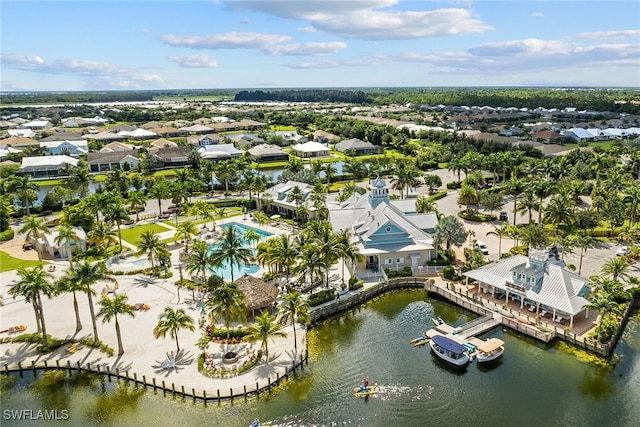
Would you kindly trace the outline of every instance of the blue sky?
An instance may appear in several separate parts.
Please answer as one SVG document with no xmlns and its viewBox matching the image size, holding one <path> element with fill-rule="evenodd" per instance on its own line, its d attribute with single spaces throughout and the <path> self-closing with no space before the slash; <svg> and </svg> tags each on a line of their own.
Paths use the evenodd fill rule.
<svg viewBox="0 0 640 427">
<path fill-rule="evenodd" d="M 640 1 L 535 1 L 501 1 L 305 0 L 113 1 L 2 1 L 0 8 L 1 40 L 0 91 L 219 88 L 457 86 L 573 86 L 640 87 Z"/>
</svg>

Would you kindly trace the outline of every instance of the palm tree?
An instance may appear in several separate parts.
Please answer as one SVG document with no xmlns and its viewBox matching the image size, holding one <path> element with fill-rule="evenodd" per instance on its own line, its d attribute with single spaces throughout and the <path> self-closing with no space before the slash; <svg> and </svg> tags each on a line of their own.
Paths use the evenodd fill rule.
<svg viewBox="0 0 640 427">
<path fill-rule="evenodd" d="M 418 196 L 415 203 L 416 207 L 416 212 L 421 213 L 427 213 L 434 212 L 437 214 L 438 210 L 436 201 L 425 196 Z"/>
<path fill-rule="evenodd" d="M 580 234 L 574 238 L 575 246 L 581 249 L 579 267 L 578 274 L 581 274 L 581 269 L 584 255 L 588 249 L 594 247 L 596 243 L 595 238 L 594 240 L 592 236 Z"/>
<path fill-rule="evenodd" d="M 25 241 L 32 239 L 36 242 L 36 249 L 38 256 L 40 264 L 42 264 L 41 246 L 38 241 L 49 231 L 44 218 L 40 218 L 34 215 L 29 215 L 31 216 L 26 217 L 23 225 L 18 231 L 19 234 L 25 234 Z"/>
<path fill-rule="evenodd" d="M 46 326 L 44 317 L 42 300 L 41 296 L 44 295 L 50 298 L 54 295 L 55 289 L 51 282 L 53 275 L 44 271 L 41 264 L 32 268 L 19 268 L 17 273 L 20 280 L 17 283 L 10 287 L 8 293 L 15 298 L 17 295 L 24 297 L 26 302 L 31 303 L 34 310 L 38 332 L 42 332 L 42 344 L 46 347 L 48 343 L 47 339 Z"/>
<path fill-rule="evenodd" d="M 278 271 L 284 271 L 286 280 L 288 284 L 292 266 L 295 264 L 299 252 L 297 247 L 289 234 L 283 234 L 269 240 L 270 244 L 267 258 L 268 262 L 271 262 L 277 266 Z"/>
<path fill-rule="evenodd" d="M 162 242 L 158 236 L 152 231 L 144 231 L 140 236 L 140 240 L 136 244 L 138 249 L 135 254 L 137 256 L 147 254 L 147 258 L 150 262 L 153 269 L 155 266 L 155 261 L 158 257 L 162 251 L 166 249 L 166 243 Z"/>
<path fill-rule="evenodd" d="M 84 284 L 80 281 L 75 279 L 73 275 L 73 267 L 71 267 L 64 276 L 59 279 L 58 284 L 58 292 L 63 293 L 72 293 L 73 299 L 73 303 L 74 311 L 76 319 L 76 332 L 81 330 L 83 326 L 81 322 L 76 292 L 85 292 Z"/>
<path fill-rule="evenodd" d="M 130 220 L 129 216 L 120 198 L 118 198 L 112 202 L 112 204 L 108 205 L 106 209 L 106 220 L 116 224 L 118 233 L 119 245 L 119 252 L 122 252 L 122 243 L 121 226 L 122 222 Z"/>
<path fill-rule="evenodd" d="M 229 263 L 232 283 L 234 280 L 233 271 L 234 265 L 249 264 L 254 258 L 251 249 L 246 247 L 241 235 L 235 228 L 229 225 L 225 228 L 221 237 L 217 240 L 215 249 L 212 251 L 211 258 L 214 265 L 222 265 L 225 261 Z"/>
<path fill-rule="evenodd" d="M 194 235 L 199 234 L 196 225 L 191 221 L 184 221 L 177 226 L 175 236 L 181 240 L 185 240 L 185 252 L 188 252 L 189 248 L 189 242 Z"/>
<path fill-rule="evenodd" d="M 107 248 L 112 244 L 117 243 L 116 233 L 109 224 L 104 221 L 99 221 L 94 224 L 93 229 L 89 232 L 88 237 L 88 243 L 96 247 L 100 251 L 101 251 Z"/>
<path fill-rule="evenodd" d="M 92 296 L 97 293 L 90 287 L 100 281 L 108 281 L 115 282 L 104 261 L 97 262 L 92 264 L 85 260 L 76 265 L 74 269 L 68 272 L 69 280 L 77 281 L 77 289 L 81 289 L 87 294 L 91 319 L 93 328 L 94 338 L 96 342 L 99 340 Z"/>
<path fill-rule="evenodd" d="M 181 329 L 186 329 L 190 331 L 195 331 L 195 327 L 193 319 L 189 316 L 186 313 L 182 308 L 175 310 L 170 307 L 165 307 L 164 311 L 159 317 L 158 323 L 153 331 L 154 337 L 157 339 L 161 337 L 165 338 L 168 332 L 170 337 L 175 339 L 177 347 L 177 351 L 180 351 L 178 339 L 178 331 Z"/>
<path fill-rule="evenodd" d="M 513 174 L 508 181 L 504 182 L 503 191 L 504 194 L 511 195 L 513 196 L 513 206 L 514 218 L 513 225 L 516 225 L 517 219 L 517 211 L 518 213 L 517 204 L 518 198 L 520 197 L 520 193 L 524 190 L 524 183 Z"/>
<path fill-rule="evenodd" d="M 188 273 L 193 274 L 195 273 L 196 277 L 202 276 L 203 283 L 207 283 L 207 270 L 211 267 L 219 265 L 214 263 L 211 255 L 212 253 L 208 244 L 203 240 L 196 240 L 192 245 L 186 260 L 185 269 Z"/>
<path fill-rule="evenodd" d="M 281 337 L 283 338 L 287 336 L 286 333 L 281 330 L 281 326 L 277 322 L 275 316 L 270 316 L 268 311 L 263 311 L 256 319 L 256 324 L 249 326 L 249 335 L 246 337 L 251 341 L 261 341 L 261 346 L 264 350 L 267 363 L 269 362 L 268 353 L 268 341 Z"/>
<path fill-rule="evenodd" d="M 100 301 L 100 309 L 97 316 L 102 318 L 104 323 L 109 322 L 112 318 L 114 319 L 118 345 L 118 355 L 124 354 L 124 349 L 122 343 L 119 321 L 118 320 L 118 315 L 127 315 L 131 317 L 135 317 L 135 308 L 127 303 L 128 298 L 125 293 L 120 293 L 113 296 L 113 299 L 104 296 Z"/>
<path fill-rule="evenodd" d="M 573 202 L 568 197 L 559 195 L 551 198 L 544 211 L 544 218 L 545 222 L 555 225 L 557 230 L 560 224 L 566 224 L 571 220 L 573 213 Z"/>
<path fill-rule="evenodd" d="M 66 225 L 62 225 L 58 227 L 58 234 L 55 239 L 55 244 L 60 245 L 64 242 L 66 246 L 67 254 L 71 270 L 73 267 L 73 255 L 71 245 L 71 241 L 75 241 L 78 242 L 79 238 L 76 232 L 72 227 Z"/>
<path fill-rule="evenodd" d="M 492 231 L 487 232 L 486 235 L 494 235 L 498 237 L 499 239 L 499 254 L 498 258 L 501 258 L 501 242 L 502 238 L 508 235 L 508 226 L 505 222 L 500 226 L 494 226 L 494 230 Z"/>
<path fill-rule="evenodd" d="M 160 215 L 162 212 L 162 199 L 168 199 L 171 195 L 171 186 L 169 181 L 163 179 L 161 180 L 155 181 L 151 187 L 148 191 L 148 197 L 152 199 L 157 199 L 158 207 L 158 214 Z"/>
<path fill-rule="evenodd" d="M 215 174 L 217 178 L 220 182 L 224 183 L 225 188 L 225 192 L 229 192 L 229 184 L 231 180 L 235 179 L 237 172 L 236 166 L 229 160 L 218 162 L 215 168 Z"/>
<path fill-rule="evenodd" d="M 463 225 L 456 216 L 450 215 L 442 218 L 436 226 L 435 229 L 434 243 L 438 245 L 445 244 L 445 248 L 447 252 L 451 252 L 451 246 L 454 245 L 460 247 L 466 241 L 467 235 Z"/>
<path fill-rule="evenodd" d="M 337 254 L 342 260 L 342 281 L 344 284 L 344 267 L 347 260 L 354 262 L 363 262 L 365 257 L 360 253 L 357 241 L 352 241 L 353 233 L 348 227 L 335 234 L 335 247 Z"/>
<path fill-rule="evenodd" d="M 243 239 L 247 242 L 248 242 L 250 246 L 253 246 L 253 244 L 260 241 L 261 237 L 259 233 L 254 229 L 253 228 L 249 228 L 244 232 L 243 237 Z"/>
<path fill-rule="evenodd" d="M 228 350 L 230 328 L 233 318 L 238 317 L 244 320 L 246 316 L 247 311 L 245 303 L 245 296 L 235 283 L 230 283 L 224 282 L 212 290 L 210 297 L 205 303 L 210 309 L 209 315 L 210 319 L 214 324 L 219 317 L 224 316 L 224 322 L 227 332 L 227 352 Z"/>
<path fill-rule="evenodd" d="M 30 216 L 30 207 L 33 202 L 37 200 L 38 196 L 37 191 L 39 188 L 37 184 L 28 176 L 13 176 L 9 184 L 9 189 L 16 194 L 16 197 L 26 210 L 26 214 Z"/>
<path fill-rule="evenodd" d="M 298 264 L 294 266 L 293 271 L 294 274 L 299 274 L 302 281 L 307 283 L 307 277 L 311 283 L 315 283 L 317 277 L 321 276 L 325 264 L 324 255 L 319 245 L 312 243 L 307 243 L 299 247 Z"/>
<path fill-rule="evenodd" d="M 144 209 L 146 207 L 147 197 L 144 192 L 145 191 L 140 190 L 134 191 L 136 190 L 130 190 L 127 197 L 130 206 L 130 210 L 135 211 L 136 217 L 136 222 L 139 222 L 139 211 Z"/>
<path fill-rule="evenodd" d="M 307 325 L 310 321 L 310 307 L 307 299 L 304 299 L 299 292 L 295 291 L 285 295 L 283 302 L 280 305 L 279 310 L 280 316 L 279 321 L 281 325 L 286 325 L 289 321 L 292 324 L 294 336 L 294 349 L 296 356 L 297 354 L 296 322 Z"/>
<path fill-rule="evenodd" d="M 478 194 L 476 189 L 469 185 L 464 184 L 459 191 L 457 200 L 459 204 L 467 206 L 467 212 L 470 212 L 472 205 L 478 203 L 479 199 Z"/>
<path fill-rule="evenodd" d="M 627 261 L 626 257 L 614 257 L 607 261 L 603 266 L 601 270 L 602 273 L 607 276 L 611 276 L 612 280 L 617 281 L 619 277 L 624 281 L 628 280 L 630 276 L 629 273 L 629 265 Z"/>
</svg>

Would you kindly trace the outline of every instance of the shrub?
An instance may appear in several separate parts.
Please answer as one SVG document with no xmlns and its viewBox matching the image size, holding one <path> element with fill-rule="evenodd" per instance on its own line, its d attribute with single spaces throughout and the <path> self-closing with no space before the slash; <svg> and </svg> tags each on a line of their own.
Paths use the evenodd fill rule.
<svg viewBox="0 0 640 427">
<path fill-rule="evenodd" d="M 350 282 L 349 286 L 349 290 L 353 291 L 361 288 L 364 286 L 364 282 L 363 280 L 359 280 L 352 284 Z"/>
<path fill-rule="evenodd" d="M 218 342 L 222 342 L 226 341 L 227 337 L 227 329 L 214 329 L 216 330 L 209 329 L 207 332 L 212 339 L 214 341 Z M 229 336 L 230 340 L 235 341 L 242 340 L 249 332 L 245 329 L 229 329 Z"/>
<path fill-rule="evenodd" d="M 328 301 L 335 299 L 335 289 L 326 289 L 311 295 L 308 300 L 311 307 L 316 306 Z"/>
<path fill-rule="evenodd" d="M 413 274 L 412 268 L 408 266 L 405 266 L 399 273 L 400 276 L 405 277 L 411 277 Z"/>
<path fill-rule="evenodd" d="M 358 281 L 357 277 L 353 276 L 351 276 L 348 281 L 348 284 L 351 290 L 351 286 L 355 285 Z"/>
<path fill-rule="evenodd" d="M 485 222 L 497 220 L 495 215 L 483 214 L 476 211 L 465 211 L 467 210 L 458 212 L 458 216 L 466 220 L 478 222 Z"/>
<path fill-rule="evenodd" d="M 431 200 L 436 201 L 447 196 L 448 193 L 446 191 L 442 191 L 429 196 L 428 199 Z"/>
<path fill-rule="evenodd" d="M 462 183 L 459 181 L 454 181 L 447 183 L 446 186 L 449 189 L 458 189 L 462 187 Z"/>
<path fill-rule="evenodd" d="M 8 229 L 0 233 L 0 242 L 4 242 L 13 239 L 15 234 L 13 229 Z"/>
<path fill-rule="evenodd" d="M 448 280 L 453 280 L 455 277 L 456 276 L 454 268 L 452 266 L 448 265 L 443 270 L 443 277 Z"/>
</svg>

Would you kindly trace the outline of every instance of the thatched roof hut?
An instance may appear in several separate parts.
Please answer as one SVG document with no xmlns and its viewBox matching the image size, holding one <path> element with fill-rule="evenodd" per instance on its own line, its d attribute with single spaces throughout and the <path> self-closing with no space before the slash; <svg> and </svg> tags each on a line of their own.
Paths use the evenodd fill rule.
<svg viewBox="0 0 640 427">
<path fill-rule="evenodd" d="M 236 280 L 235 283 L 246 298 L 245 303 L 248 311 L 254 312 L 256 309 L 267 308 L 271 308 L 276 300 L 279 292 L 278 288 L 275 286 L 267 283 L 262 280 L 246 274 L 244 276 Z"/>
</svg>

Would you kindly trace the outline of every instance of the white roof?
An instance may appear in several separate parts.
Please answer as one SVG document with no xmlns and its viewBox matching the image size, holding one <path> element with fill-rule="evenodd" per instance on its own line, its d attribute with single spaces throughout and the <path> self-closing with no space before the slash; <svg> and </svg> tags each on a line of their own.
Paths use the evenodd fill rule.
<svg viewBox="0 0 640 427">
<path fill-rule="evenodd" d="M 312 141 L 301 144 L 292 145 L 291 149 L 297 151 L 308 153 L 313 152 L 320 152 L 329 151 L 329 148 L 324 144 Z"/>
<path fill-rule="evenodd" d="M 76 167 L 78 160 L 66 155 L 52 155 L 50 156 L 24 157 L 22 160 L 21 169 L 29 167 L 50 166 L 60 166 L 66 163 L 69 163 Z"/>
</svg>

